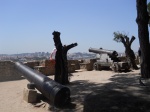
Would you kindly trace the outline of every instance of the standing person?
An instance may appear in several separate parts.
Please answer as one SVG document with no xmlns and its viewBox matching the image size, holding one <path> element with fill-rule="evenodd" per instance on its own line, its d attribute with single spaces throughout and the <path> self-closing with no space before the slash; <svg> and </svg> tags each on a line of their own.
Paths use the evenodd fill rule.
<svg viewBox="0 0 150 112">
<path fill-rule="evenodd" d="M 50 56 L 50 60 L 51 64 L 54 64 L 55 66 L 55 57 L 57 49 L 55 48 L 54 48 L 51 53 Z"/>
<path fill-rule="evenodd" d="M 51 53 L 50 56 L 50 60 L 54 60 L 55 58 L 56 53 L 57 49 L 55 48 L 54 48 Z"/>
</svg>

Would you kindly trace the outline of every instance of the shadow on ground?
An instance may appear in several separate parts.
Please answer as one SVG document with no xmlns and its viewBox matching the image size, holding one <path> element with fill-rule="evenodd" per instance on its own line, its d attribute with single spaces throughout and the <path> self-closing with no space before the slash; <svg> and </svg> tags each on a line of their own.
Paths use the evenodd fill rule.
<svg viewBox="0 0 150 112">
<path fill-rule="evenodd" d="M 139 83 L 139 78 L 138 74 L 134 74 L 130 73 L 126 74 L 116 74 L 108 80 L 111 82 L 107 83 L 103 84 L 104 83 L 98 83 L 90 82 L 86 80 L 80 80 L 71 82 L 71 83 L 68 87 L 70 88 L 71 92 L 71 94 L 72 102 L 78 105 L 76 109 L 72 110 L 74 111 L 78 111 L 78 112 L 82 111 L 87 112 L 136 112 L 150 112 L 150 106 L 149 108 L 150 101 L 150 97 L 149 93 L 150 91 L 149 87 L 141 86 Z"/>
</svg>

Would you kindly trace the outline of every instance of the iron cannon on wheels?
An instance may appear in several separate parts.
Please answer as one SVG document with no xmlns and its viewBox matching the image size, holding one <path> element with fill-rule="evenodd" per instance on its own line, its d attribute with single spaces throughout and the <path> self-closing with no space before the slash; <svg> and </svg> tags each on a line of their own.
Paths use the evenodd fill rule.
<svg viewBox="0 0 150 112">
<path fill-rule="evenodd" d="M 111 68 L 114 72 L 118 72 L 123 70 L 128 71 L 129 71 L 130 67 L 129 63 L 128 62 L 124 62 L 119 59 L 118 57 L 118 53 L 114 50 L 108 50 L 100 48 L 100 49 L 93 48 L 89 48 L 89 52 L 91 52 L 95 53 L 99 55 L 99 57 L 95 63 L 93 65 L 93 69 L 98 70 L 100 70 L 104 67 Z M 104 58 L 102 55 L 105 55 Z M 101 58 L 103 57 L 103 59 Z"/>
</svg>

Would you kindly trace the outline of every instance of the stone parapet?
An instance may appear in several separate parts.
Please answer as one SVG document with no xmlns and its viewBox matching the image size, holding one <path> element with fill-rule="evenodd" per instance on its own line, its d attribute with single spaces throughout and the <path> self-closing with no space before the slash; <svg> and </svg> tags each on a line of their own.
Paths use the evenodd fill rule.
<svg viewBox="0 0 150 112">
<path fill-rule="evenodd" d="M 25 62 L 24 64 L 33 69 L 34 69 L 35 66 L 39 66 L 40 61 L 39 63 L 39 61 L 32 61 L 28 62 Z"/>
<path fill-rule="evenodd" d="M 80 64 L 78 60 L 68 60 L 68 70 L 70 66 L 73 65 L 75 70 L 81 69 L 80 68 Z"/>
<path fill-rule="evenodd" d="M 0 82 L 5 81 L 9 81 L 23 79 L 22 74 L 20 74 L 20 73 L 16 71 L 14 64 L 12 61 L 0 61 Z"/>
<path fill-rule="evenodd" d="M 93 65 L 96 61 L 96 59 L 87 59 L 82 61 L 84 62 L 82 63 L 80 63 L 80 69 L 89 71 L 93 70 Z"/>
</svg>

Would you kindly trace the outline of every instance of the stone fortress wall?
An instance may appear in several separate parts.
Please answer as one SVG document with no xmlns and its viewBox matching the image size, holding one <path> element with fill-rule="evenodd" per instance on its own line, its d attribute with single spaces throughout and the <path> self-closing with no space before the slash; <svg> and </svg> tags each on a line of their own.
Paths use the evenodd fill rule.
<svg viewBox="0 0 150 112">
<path fill-rule="evenodd" d="M 16 70 L 14 64 L 14 62 L 10 61 L 0 61 L 0 82 L 6 81 L 10 81 L 24 79 L 23 75 Z M 54 75 L 55 73 L 55 62 L 53 61 L 48 60 L 45 60 L 41 61 L 36 61 L 28 62 L 24 63 L 24 64 L 33 69 L 43 74 L 48 76 L 49 75 Z M 75 72 L 75 71 L 80 69 L 84 69 L 88 71 L 92 70 L 93 66 L 93 61 L 89 60 L 91 61 L 75 60 L 68 60 L 68 69 L 69 73 L 71 73 Z"/>
<path fill-rule="evenodd" d="M 20 73 L 16 71 L 14 64 L 12 61 L 0 61 L 0 82 L 6 81 L 10 81 L 24 79 Z"/>
</svg>

